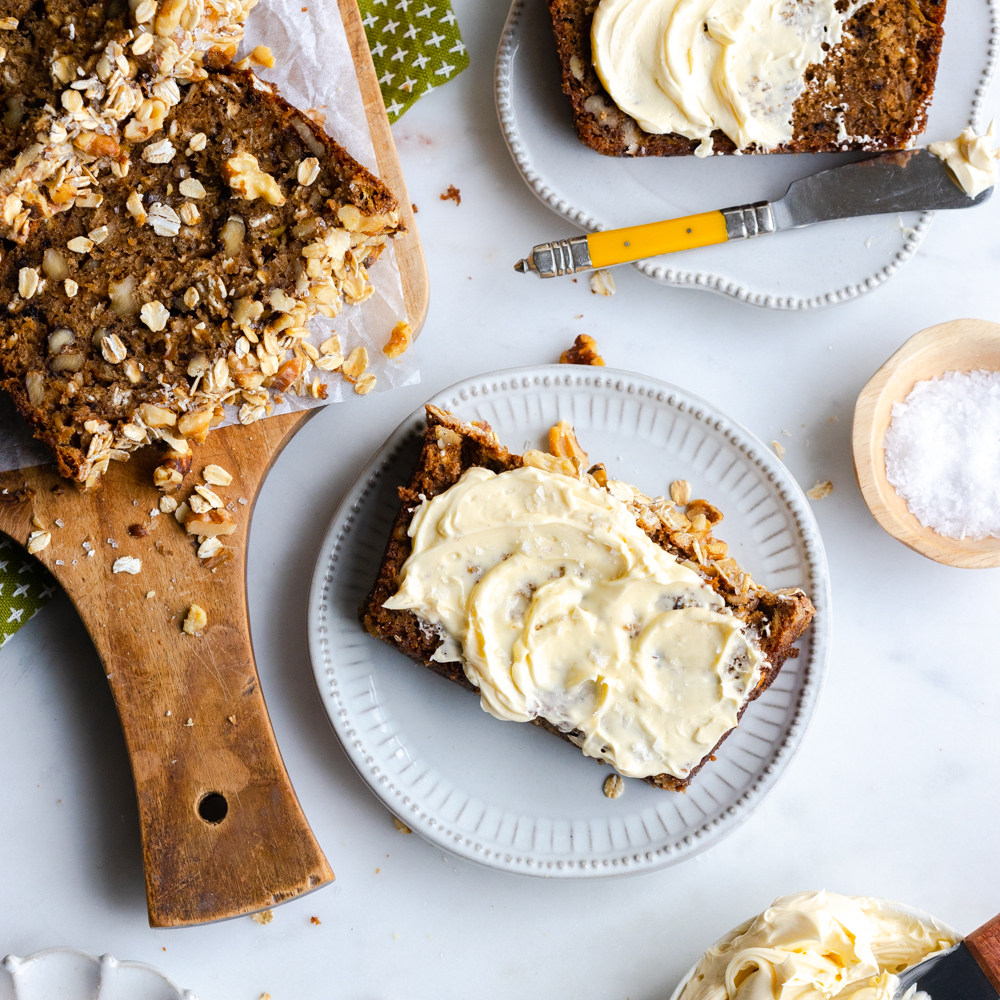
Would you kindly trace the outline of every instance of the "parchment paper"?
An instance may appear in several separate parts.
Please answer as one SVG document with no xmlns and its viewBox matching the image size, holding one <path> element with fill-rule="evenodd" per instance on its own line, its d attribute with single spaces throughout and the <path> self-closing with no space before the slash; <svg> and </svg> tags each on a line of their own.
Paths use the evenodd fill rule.
<svg viewBox="0 0 1000 1000">
<path fill-rule="evenodd" d="M 358 161 L 377 175 L 377 164 L 353 61 L 336 0 L 261 0 L 248 19 L 243 52 L 249 52 L 259 43 L 270 47 L 277 61 L 273 69 L 253 68 L 261 77 L 277 84 L 284 98 L 302 110 L 316 109 L 326 116 L 324 128 Z M 398 265 L 392 241 L 369 272 L 374 294 L 360 305 L 346 306 L 335 321 L 319 317 L 312 323 L 310 341 L 317 346 L 334 331 L 340 335 L 345 355 L 357 345 L 366 346 L 377 383 L 368 400 L 379 391 L 420 381 L 420 374 L 411 351 L 396 361 L 388 361 L 381 351 L 394 325 L 406 316 Z M 6 395 L 0 392 L 0 472 L 51 461 L 51 454 L 35 440 Z M 309 373 L 328 385 L 327 401 L 284 393 L 285 404 L 274 407 L 274 415 L 337 402 L 353 394 L 353 387 L 339 374 L 312 369 Z M 230 407 L 225 424 L 236 422 L 236 407 Z"/>
</svg>

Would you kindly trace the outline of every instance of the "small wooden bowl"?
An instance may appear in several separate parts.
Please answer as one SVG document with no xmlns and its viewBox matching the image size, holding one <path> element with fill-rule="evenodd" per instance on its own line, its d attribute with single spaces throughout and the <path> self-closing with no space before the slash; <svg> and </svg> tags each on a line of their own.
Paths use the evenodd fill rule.
<svg viewBox="0 0 1000 1000">
<path fill-rule="evenodd" d="M 1000 566 L 1000 538 L 992 537 L 979 540 L 948 538 L 921 524 L 887 480 L 883 442 L 891 417 L 892 403 L 904 400 L 918 381 L 934 378 L 948 371 L 1000 370 L 1000 325 L 980 320 L 962 319 L 931 327 L 913 336 L 876 372 L 859 395 L 855 411 L 852 436 L 855 474 L 864 499 L 875 518 L 886 531 L 917 552 L 946 565 L 967 568 L 988 568 Z"/>
</svg>

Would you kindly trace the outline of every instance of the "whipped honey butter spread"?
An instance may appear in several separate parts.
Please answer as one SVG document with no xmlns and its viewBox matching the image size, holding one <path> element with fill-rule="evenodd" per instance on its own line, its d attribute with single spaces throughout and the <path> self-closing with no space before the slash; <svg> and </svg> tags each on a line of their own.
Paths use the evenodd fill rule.
<svg viewBox="0 0 1000 1000">
<path fill-rule="evenodd" d="M 898 989 L 898 973 L 936 952 L 949 948 L 959 940 L 938 927 L 881 899 L 852 897 L 822 891 L 800 893 L 779 898 L 760 915 L 738 927 L 706 951 L 678 1000 L 887 1000 L 891 1000 Z"/>
<path fill-rule="evenodd" d="M 469 469 L 454 486 L 417 507 L 408 529 L 413 548 L 402 569 L 399 589 L 384 607 L 409 610 L 442 630 L 445 640 L 433 657 L 441 661 L 462 661 L 467 678 L 480 690 L 483 709 L 499 719 L 524 722 L 540 717 L 569 733 L 587 755 L 608 761 L 625 776 L 645 777 L 666 772 L 683 779 L 738 722 L 738 712 L 758 682 L 764 657 L 742 624 L 698 574 L 678 561 L 647 537 L 625 505 L 604 490 L 566 475 L 527 466 L 498 474 L 479 467 Z"/>
<path fill-rule="evenodd" d="M 702 141 L 701 156 L 711 153 L 711 131 L 720 129 L 742 150 L 754 144 L 765 152 L 793 139 L 793 105 L 805 89 L 806 68 L 824 61 L 829 49 L 842 41 L 845 24 L 865 0 L 839 11 L 834 0 L 600 0 L 592 22 L 592 51 L 596 72 L 615 103 L 649 133 L 674 133 Z"/>
<path fill-rule="evenodd" d="M 967 128 L 954 140 L 931 143 L 928 147 L 929 151 L 945 162 L 966 194 L 974 198 L 988 188 L 996 184 L 1000 175 L 1000 151 L 996 146 L 996 123 L 994 119 L 984 135 L 979 135 L 971 128 Z"/>
</svg>

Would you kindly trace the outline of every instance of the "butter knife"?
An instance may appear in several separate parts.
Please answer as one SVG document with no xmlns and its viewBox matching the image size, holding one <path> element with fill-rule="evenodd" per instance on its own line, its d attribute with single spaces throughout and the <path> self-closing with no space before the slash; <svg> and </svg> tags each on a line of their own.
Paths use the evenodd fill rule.
<svg viewBox="0 0 1000 1000">
<path fill-rule="evenodd" d="M 970 934 L 959 944 L 900 973 L 897 997 L 903 997 L 911 987 L 930 995 L 931 1000 L 996 1000 L 1000 994 L 1000 914 Z"/>
<path fill-rule="evenodd" d="M 764 201 L 633 227 L 601 232 L 540 244 L 524 259 L 513 265 L 521 273 L 532 271 L 546 278 L 606 267 L 678 251 L 756 237 L 823 222 L 860 216 L 917 211 L 969 208 L 984 203 L 995 190 L 991 186 L 974 198 L 967 196 L 943 161 L 926 149 L 888 153 L 826 170 L 793 182 L 779 201 Z"/>
</svg>

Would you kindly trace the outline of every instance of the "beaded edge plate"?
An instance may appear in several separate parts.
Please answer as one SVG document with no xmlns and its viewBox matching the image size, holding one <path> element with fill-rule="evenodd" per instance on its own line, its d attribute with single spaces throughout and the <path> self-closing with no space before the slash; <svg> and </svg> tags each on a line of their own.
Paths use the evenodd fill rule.
<svg viewBox="0 0 1000 1000">
<path fill-rule="evenodd" d="M 556 420 L 570 419 L 593 460 L 606 462 L 609 474 L 633 483 L 651 495 L 666 494 L 671 479 L 690 479 L 694 493 L 716 503 L 727 516 L 719 533 L 737 560 L 768 588 L 803 586 L 817 607 L 815 622 L 800 642 L 801 656 L 788 661 L 771 687 L 745 711 L 741 724 L 683 795 L 653 788 L 641 781 L 626 780 L 626 793 L 615 801 L 603 797 L 602 783 L 610 771 L 535 726 L 499 722 L 482 711 L 475 697 L 363 632 L 356 612 L 372 584 L 398 508 L 397 487 L 407 481 L 418 457 L 424 423 L 422 408 L 404 421 L 383 445 L 341 502 L 319 553 L 309 600 L 308 623 L 311 659 L 320 696 L 343 748 L 365 782 L 392 813 L 431 843 L 461 857 L 501 870 L 552 877 L 613 876 L 668 867 L 708 848 L 737 827 L 774 785 L 803 737 L 816 702 L 829 651 L 830 595 L 825 552 L 807 499 L 782 463 L 752 435 L 706 402 L 670 384 L 623 371 L 556 365 L 516 369 L 464 380 L 431 400 L 465 420 L 487 420 L 511 449 L 542 445 Z"/>
<path fill-rule="evenodd" d="M 193 992 L 179 989 L 160 971 L 146 963 L 118 960 L 107 954 L 99 957 L 71 947 L 53 947 L 22 958 L 12 955 L 6 956 L 0 964 L 0 1000 L 51 1000 L 55 997 L 84 1000 L 198 1000 Z"/>
<path fill-rule="evenodd" d="M 578 228 L 591 232 L 781 197 L 790 181 L 859 157 L 855 154 L 815 154 L 750 156 L 617 158 L 604 156 L 580 144 L 573 130 L 568 101 L 562 93 L 546 0 L 513 0 L 497 51 L 494 86 L 497 112 L 506 144 L 526 184 L 546 206 Z M 832 222 L 746 241 L 651 258 L 632 265 L 659 283 L 719 293 L 753 305 L 786 310 L 809 309 L 849 301 L 879 287 L 913 257 L 928 231 L 935 212 L 911 213 Z M 951 1 L 943 24 L 946 32 L 927 129 L 920 142 L 952 138 L 967 125 L 979 128 L 983 101 L 993 76 L 1000 42 L 1000 0 Z M 557 225 L 539 231 L 537 242 L 571 235 Z"/>
</svg>

